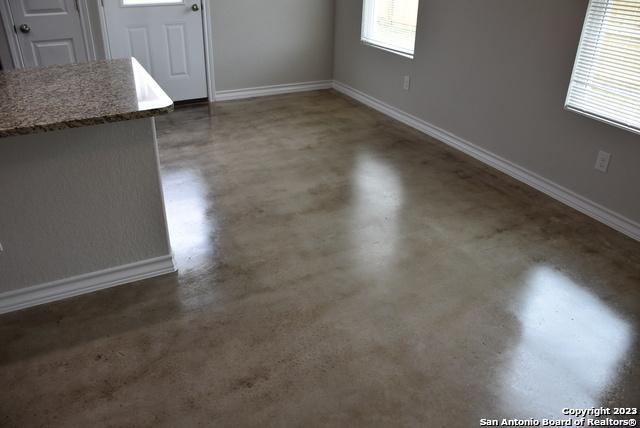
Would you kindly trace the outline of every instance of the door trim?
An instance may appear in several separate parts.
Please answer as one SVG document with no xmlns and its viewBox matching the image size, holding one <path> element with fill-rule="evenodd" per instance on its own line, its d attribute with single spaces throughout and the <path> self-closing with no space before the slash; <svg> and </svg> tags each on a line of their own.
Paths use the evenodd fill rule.
<svg viewBox="0 0 640 428">
<path fill-rule="evenodd" d="M 214 102 L 216 99 L 214 68 L 213 43 L 213 32 L 212 15 L 210 12 L 211 0 L 200 0 L 202 21 L 203 21 L 203 29 L 205 68 L 205 76 L 207 87 L 207 97 L 209 102 Z M 104 9 L 104 4 L 100 1 L 99 11 L 101 31 L 105 55 L 107 59 L 112 59 L 111 51 L 109 43 L 108 30 L 108 26 Z"/>
<path fill-rule="evenodd" d="M 203 19 L 203 32 L 205 51 L 205 62 L 208 93 L 208 98 L 209 102 L 215 102 L 215 96 L 216 92 L 215 87 L 215 74 L 214 67 L 213 44 L 213 31 L 212 14 L 210 11 L 210 0 L 201 0 L 201 7 Z"/>
<path fill-rule="evenodd" d="M 6 65 L 8 69 L 16 69 L 23 68 L 23 63 L 16 32 L 13 31 L 14 25 L 13 17 L 10 10 L 8 0 L 0 0 L 0 14 L 5 32 L 4 36 L 9 48 L 9 50 L 13 64 L 4 64 L 3 67 Z"/>
<path fill-rule="evenodd" d="M 13 64 L 13 69 L 21 69 L 25 67 L 17 36 L 14 30 L 15 22 L 9 4 L 9 0 L 0 0 L 0 17 L 4 27 L 6 40 L 8 44 Z M 89 12 L 87 0 L 77 0 L 79 8 L 79 17 L 82 35 L 89 62 L 97 59 L 96 50 L 94 41 L 93 32 L 89 18 Z M 7 64 L 7 69 L 11 69 L 11 64 Z"/>
</svg>

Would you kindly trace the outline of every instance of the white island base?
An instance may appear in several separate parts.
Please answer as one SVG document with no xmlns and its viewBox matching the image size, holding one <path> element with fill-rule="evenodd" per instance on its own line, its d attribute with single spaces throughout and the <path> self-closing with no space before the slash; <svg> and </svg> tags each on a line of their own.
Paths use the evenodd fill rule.
<svg viewBox="0 0 640 428">
<path fill-rule="evenodd" d="M 85 293 L 96 290 L 175 271 L 168 235 L 160 176 L 154 118 L 144 118 L 62 130 L 3 138 L 0 142 L 0 272 L 0 314 Z"/>
</svg>

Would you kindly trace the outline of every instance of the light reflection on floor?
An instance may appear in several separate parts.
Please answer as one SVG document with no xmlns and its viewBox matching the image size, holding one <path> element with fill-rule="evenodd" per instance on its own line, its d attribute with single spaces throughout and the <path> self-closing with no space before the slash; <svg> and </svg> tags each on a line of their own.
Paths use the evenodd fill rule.
<svg viewBox="0 0 640 428">
<path fill-rule="evenodd" d="M 207 216 L 208 208 L 208 190 L 206 184 L 197 169 L 176 169 L 163 172 L 162 177 L 168 226 L 173 254 L 180 272 L 199 268 L 208 263 L 213 259 L 215 248 L 212 241 L 216 229 L 215 218 Z"/>
<path fill-rule="evenodd" d="M 363 273 L 376 277 L 384 273 L 393 261 L 395 256 L 398 237 L 398 215 L 403 203 L 403 187 L 397 172 L 392 166 L 386 164 L 385 160 L 377 158 L 366 153 L 362 153 L 357 157 L 353 178 L 354 207 L 352 217 L 353 224 L 352 237 L 354 245 L 357 249 L 355 256 L 355 263 Z"/>
<path fill-rule="evenodd" d="M 519 306 L 513 311 L 520 322 L 521 332 L 519 342 L 508 358 L 507 366 L 501 373 L 503 408 L 520 409 L 519 417 L 551 415 L 559 415 L 563 407 L 587 407 L 599 405 L 599 398 L 615 379 L 617 368 L 631 348 L 633 332 L 629 324 L 596 296 L 561 273 L 547 267 L 536 267 L 529 272 Z"/>
</svg>

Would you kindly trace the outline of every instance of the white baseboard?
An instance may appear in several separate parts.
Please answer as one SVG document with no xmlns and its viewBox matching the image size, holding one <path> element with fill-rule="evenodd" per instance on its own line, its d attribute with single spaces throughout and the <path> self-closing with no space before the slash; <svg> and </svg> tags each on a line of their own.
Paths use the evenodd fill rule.
<svg viewBox="0 0 640 428">
<path fill-rule="evenodd" d="M 332 88 L 333 81 L 329 80 L 325 80 L 321 81 L 316 81 L 287 84 L 256 87 L 232 90 L 216 91 L 216 101 L 224 101 L 273 95 L 317 90 L 328 89 Z"/>
<path fill-rule="evenodd" d="M 176 269 L 172 255 L 168 255 L 146 260 L 64 279 L 21 289 L 0 294 L 0 314 L 14 311 L 79 295 L 127 283 L 174 272 Z"/>
<path fill-rule="evenodd" d="M 438 127 L 338 81 L 333 81 L 333 88 L 338 91 L 360 102 L 426 134 L 444 143 L 457 149 L 506 174 L 603 223 L 616 230 L 640 242 L 640 224 L 617 213 L 518 165 Z"/>
</svg>

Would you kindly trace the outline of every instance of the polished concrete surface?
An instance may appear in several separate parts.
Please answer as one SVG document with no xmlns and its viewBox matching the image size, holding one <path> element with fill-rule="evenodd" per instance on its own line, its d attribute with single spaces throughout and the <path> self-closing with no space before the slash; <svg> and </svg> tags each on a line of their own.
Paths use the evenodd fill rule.
<svg viewBox="0 0 640 428">
<path fill-rule="evenodd" d="M 323 91 L 263 98 L 184 108 L 157 120 L 169 227 L 179 273 L 0 316 L 0 427 L 191 426 L 379 426 L 474 427 L 481 418 L 561 417 L 563 407 L 640 406 L 640 244 L 429 138 L 333 92 Z"/>
</svg>

